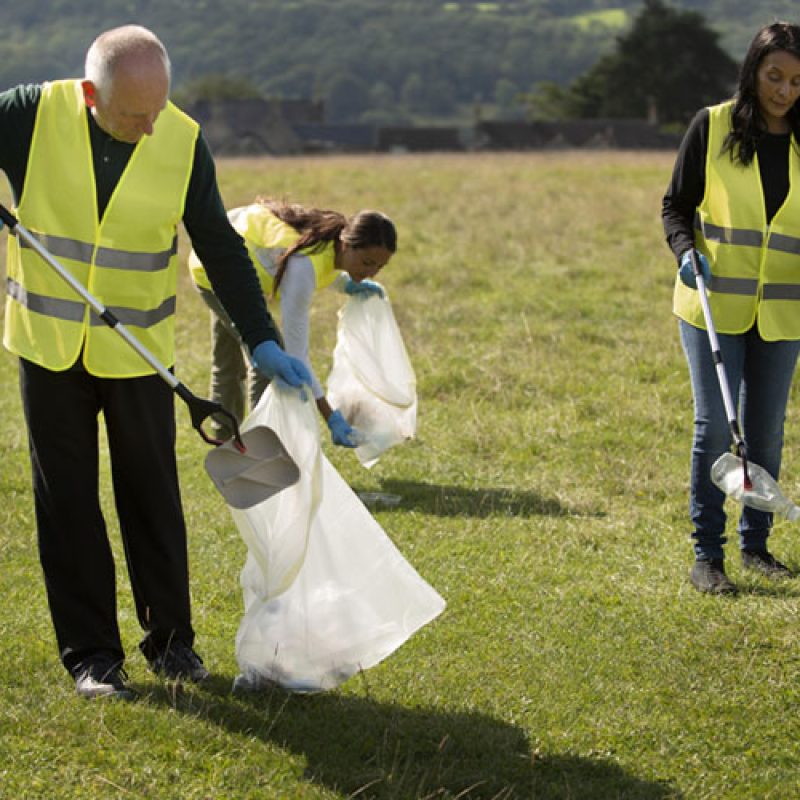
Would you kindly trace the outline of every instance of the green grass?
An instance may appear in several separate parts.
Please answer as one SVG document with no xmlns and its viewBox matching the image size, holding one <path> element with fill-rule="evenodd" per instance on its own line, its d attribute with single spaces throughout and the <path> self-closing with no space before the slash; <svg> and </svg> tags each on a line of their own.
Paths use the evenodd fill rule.
<svg viewBox="0 0 800 800">
<path fill-rule="evenodd" d="M 596 25 L 601 25 L 611 28 L 622 29 L 629 23 L 629 17 L 627 11 L 623 8 L 611 8 L 577 15 L 572 18 L 574 24 L 582 30 L 585 31 Z"/>
<path fill-rule="evenodd" d="M 229 693 L 235 672 L 234 639 L 242 607 L 238 578 L 246 553 L 226 508 L 202 469 L 205 447 L 179 403 L 179 458 L 188 524 L 197 646 L 214 675 L 208 687 L 178 689 L 149 675 L 135 645 L 140 636 L 123 567 L 119 573 L 120 614 L 131 678 L 143 697 L 133 704 L 80 701 L 58 661 L 38 565 L 25 439 L 12 356 L 0 358 L 2 447 L 0 523 L 0 631 L 0 795 L 5 798 L 156 798 L 160 800 L 272 798 L 539 798 L 544 799 L 797 798 L 799 582 L 774 583 L 742 574 L 730 542 L 730 573 L 743 590 L 737 599 L 701 597 L 687 583 L 691 552 L 686 514 L 692 397 L 670 307 L 674 263 L 663 242 L 659 212 L 673 154 L 594 153 L 222 160 L 219 177 L 228 206 L 268 193 L 346 211 L 377 206 L 396 218 L 400 252 L 382 275 L 418 376 L 419 424 L 417 440 L 389 452 L 372 471 L 363 470 L 351 453 L 325 445 L 330 458 L 354 489 L 401 494 L 400 505 L 374 514 L 410 562 L 448 600 L 445 612 L 379 665 L 327 694 L 302 698 L 277 691 L 247 699 Z M 178 376 L 199 394 L 205 393 L 208 371 L 206 314 L 184 278 L 179 299 Z M 320 375 L 326 376 L 335 336 L 336 296 L 320 296 L 313 316 L 313 357 Z M 782 488 L 800 497 L 797 439 L 800 404 L 791 398 Z M 800 545 L 790 523 L 777 524 L 774 550 L 791 565 L 800 566 Z M 105 463 L 102 495 L 118 555 L 119 544 Z"/>
</svg>

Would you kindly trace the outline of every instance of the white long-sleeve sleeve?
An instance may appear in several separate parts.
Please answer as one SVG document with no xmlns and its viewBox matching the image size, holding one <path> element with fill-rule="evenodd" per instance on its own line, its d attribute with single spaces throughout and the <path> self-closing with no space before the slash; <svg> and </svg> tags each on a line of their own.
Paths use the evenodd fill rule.
<svg viewBox="0 0 800 800">
<path fill-rule="evenodd" d="M 314 292 L 316 288 L 316 276 L 312 262 L 307 256 L 295 255 L 290 258 L 280 286 L 281 327 L 284 339 L 285 349 L 287 353 L 302 360 L 309 370 L 312 378 L 312 390 L 315 400 L 324 396 L 324 390 L 314 371 L 309 358 L 310 310 Z"/>
</svg>

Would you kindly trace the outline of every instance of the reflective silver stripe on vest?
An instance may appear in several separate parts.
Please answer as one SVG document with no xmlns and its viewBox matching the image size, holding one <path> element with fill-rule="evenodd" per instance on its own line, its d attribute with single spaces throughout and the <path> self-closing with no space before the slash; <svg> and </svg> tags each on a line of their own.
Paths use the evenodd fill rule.
<svg viewBox="0 0 800 800">
<path fill-rule="evenodd" d="M 87 306 L 83 302 L 51 297 L 26 291 L 22 285 L 10 278 L 7 278 L 7 294 L 30 311 L 52 318 L 73 322 L 82 322 Z M 165 300 L 159 307 L 145 311 L 126 307 L 109 307 L 109 309 L 123 325 L 132 327 L 147 328 L 154 326 L 173 315 L 176 309 L 176 295 Z M 96 326 L 106 324 L 92 311 L 89 324 Z"/>
<path fill-rule="evenodd" d="M 136 327 L 144 329 L 154 326 L 173 315 L 176 309 L 176 295 L 165 300 L 159 307 L 145 311 L 131 308 L 110 306 L 106 308 L 126 327 Z M 92 312 L 90 324 L 94 326 L 107 324 Z"/>
<path fill-rule="evenodd" d="M 103 247 L 97 249 L 94 264 L 99 267 L 137 271 L 157 271 L 165 269 L 169 266 L 170 260 L 177 252 L 178 240 L 176 235 L 169 250 L 153 253 L 148 253 L 120 250 Z M 91 244 L 68 238 L 42 234 L 32 234 L 56 258 L 66 258 L 90 265 L 95 248 Z M 20 241 L 22 247 L 30 247 L 26 242 Z"/>
<path fill-rule="evenodd" d="M 800 300 L 800 285 L 796 284 L 788 284 L 772 283 L 770 284 L 765 284 L 763 288 L 763 298 L 766 300 Z"/>
<path fill-rule="evenodd" d="M 171 247 L 167 250 L 155 253 L 149 253 L 126 251 L 107 248 L 99 248 L 96 255 L 95 262 L 96 266 L 105 268 L 151 272 L 165 269 L 170 265 L 170 260 L 177 252 L 177 235 L 173 240 Z"/>
<path fill-rule="evenodd" d="M 800 238 L 795 237 L 782 234 L 773 234 L 769 237 L 768 244 L 769 249 L 792 254 L 800 255 Z"/>
<path fill-rule="evenodd" d="M 695 217 L 695 229 L 701 232 L 707 240 L 723 244 L 727 244 L 760 247 L 763 242 L 763 234 L 757 230 L 725 228 L 708 222 L 702 223 L 698 213 Z M 783 234 L 772 233 L 767 240 L 768 249 L 792 254 L 800 255 L 800 238 Z"/>
<path fill-rule="evenodd" d="M 697 214 L 695 220 L 695 228 L 702 233 L 706 240 L 717 243 L 743 246 L 760 247 L 763 241 L 763 235 L 761 231 L 757 230 L 730 228 L 716 225 L 707 221 L 703 223 Z"/>
<path fill-rule="evenodd" d="M 62 237 L 31 233 L 50 254 L 58 258 L 68 258 L 79 262 L 90 263 L 92 257 L 93 249 L 92 245 L 75 240 Z M 19 240 L 20 245 L 24 248 L 29 248 L 30 246 L 27 241 Z"/>
<path fill-rule="evenodd" d="M 22 285 L 10 278 L 7 278 L 7 291 L 8 295 L 32 312 L 55 318 L 73 322 L 83 322 L 86 306 L 83 302 L 50 297 L 26 291 Z"/>
<path fill-rule="evenodd" d="M 753 296 L 757 293 L 758 281 L 753 279 L 712 276 L 710 288 L 714 293 Z"/>
</svg>

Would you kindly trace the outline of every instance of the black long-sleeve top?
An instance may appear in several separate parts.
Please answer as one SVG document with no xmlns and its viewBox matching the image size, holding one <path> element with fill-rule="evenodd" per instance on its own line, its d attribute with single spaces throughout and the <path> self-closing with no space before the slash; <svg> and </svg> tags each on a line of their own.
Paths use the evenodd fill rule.
<svg viewBox="0 0 800 800">
<path fill-rule="evenodd" d="M 230 224 L 218 189 L 215 164 L 201 131 L 198 136 L 182 220 L 194 248 L 204 266 L 214 290 L 251 351 L 260 343 L 267 340 L 280 341 L 280 335 L 267 308 L 257 276 L 243 240 Z M 38 106 L 42 91 L 41 85 L 17 86 L 0 94 L 0 168 L 6 173 L 16 203 L 22 195 Z M 98 214 L 102 215 L 136 145 L 116 140 L 100 128 L 87 108 L 97 194 Z"/>
<path fill-rule="evenodd" d="M 670 184 L 662 201 L 662 219 L 667 243 L 677 259 L 688 249 L 694 246 L 693 227 L 696 209 L 701 203 L 705 188 L 705 168 L 708 143 L 709 121 L 709 109 L 702 109 L 695 116 L 689 126 L 681 144 L 675 163 Z M 760 137 L 756 149 L 758 164 L 765 203 L 766 218 L 769 223 L 782 205 L 789 191 L 789 160 L 790 134 L 773 134 L 764 132 Z"/>
</svg>

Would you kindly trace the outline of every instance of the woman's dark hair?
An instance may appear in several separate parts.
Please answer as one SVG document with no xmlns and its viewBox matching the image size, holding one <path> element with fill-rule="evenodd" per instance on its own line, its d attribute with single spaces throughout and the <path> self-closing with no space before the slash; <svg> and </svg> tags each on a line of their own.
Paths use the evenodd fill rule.
<svg viewBox="0 0 800 800">
<path fill-rule="evenodd" d="M 732 158 L 747 166 L 753 161 L 758 141 L 767 129 L 760 111 L 757 96 L 757 83 L 758 71 L 765 56 L 776 51 L 786 51 L 800 60 L 800 26 L 784 22 L 774 22 L 759 30 L 752 41 L 740 70 L 739 83 L 732 110 L 732 127 L 723 144 L 723 152 L 729 151 Z M 800 99 L 788 111 L 786 118 L 796 139 L 800 142 Z"/>
<path fill-rule="evenodd" d="M 397 236 L 395 226 L 389 217 L 378 211 L 364 210 L 349 219 L 339 212 L 301 206 L 267 198 L 256 198 L 258 202 L 269 210 L 273 215 L 293 228 L 300 234 L 299 238 L 278 257 L 276 274 L 273 283 L 273 296 L 277 291 L 291 256 L 301 251 L 313 254 L 332 242 L 338 247 L 339 242 L 346 243 L 352 248 L 383 247 L 391 253 L 396 252 Z"/>
</svg>

